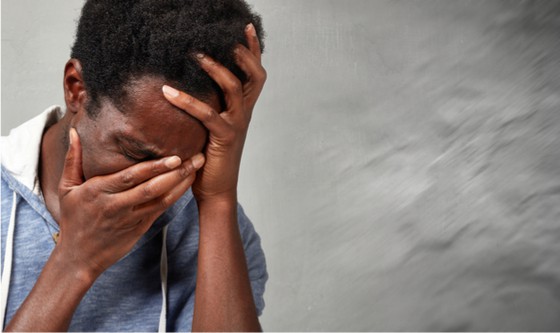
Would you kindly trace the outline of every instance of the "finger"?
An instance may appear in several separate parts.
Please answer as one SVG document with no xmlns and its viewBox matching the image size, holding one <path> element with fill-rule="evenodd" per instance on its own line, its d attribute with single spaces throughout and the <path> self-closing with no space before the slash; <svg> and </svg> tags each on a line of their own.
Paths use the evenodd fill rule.
<svg viewBox="0 0 560 333">
<path fill-rule="evenodd" d="M 229 124 L 221 117 L 219 113 L 206 104 L 186 93 L 177 90 L 169 86 L 165 85 L 162 88 L 164 95 L 168 101 L 185 112 L 202 122 L 205 127 L 211 132 L 218 136 L 229 128 Z"/>
<path fill-rule="evenodd" d="M 224 93 L 226 104 L 226 111 L 241 111 L 243 103 L 243 86 L 239 79 L 225 67 L 208 56 L 200 53 L 196 56 L 202 69 L 218 84 Z"/>
<path fill-rule="evenodd" d="M 248 43 L 249 49 L 258 61 L 260 64 L 261 62 L 262 51 L 256 30 L 253 24 L 251 23 L 246 26 L 245 30 L 246 38 Z"/>
<path fill-rule="evenodd" d="M 133 165 L 117 173 L 101 177 L 102 187 L 106 193 L 118 193 L 132 188 L 156 176 L 170 171 L 178 167 L 182 162 L 178 156 L 174 156 L 152 161 L 147 161 Z"/>
<path fill-rule="evenodd" d="M 59 186 L 59 193 L 64 195 L 73 187 L 81 185 L 83 182 L 82 157 L 81 152 L 81 144 L 77 132 L 73 127 L 69 131 L 69 147 L 65 159 L 64 166 Z"/>
<path fill-rule="evenodd" d="M 126 191 L 116 194 L 113 203 L 115 207 L 133 207 L 148 202 L 157 198 L 168 192 L 184 180 L 201 168 L 204 163 L 204 156 L 201 154 L 197 154 L 193 158 L 186 161 L 179 167 L 169 172 L 157 176 Z"/>
<path fill-rule="evenodd" d="M 193 173 L 166 193 L 155 199 L 135 207 L 134 208 L 133 214 L 138 217 L 139 228 L 143 228 L 141 224 L 144 224 L 147 231 L 153 222 L 148 221 L 157 219 L 162 213 L 173 205 L 192 185 L 197 175 Z"/>
<path fill-rule="evenodd" d="M 242 45 L 238 45 L 235 50 L 237 64 L 245 73 L 248 79 L 243 88 L 244 97 L 247 104 L 253 106 L 258 98 L 264 86 L 267 76 L 266 71 L 254 56 L 249 49 Z"/>
</svg>

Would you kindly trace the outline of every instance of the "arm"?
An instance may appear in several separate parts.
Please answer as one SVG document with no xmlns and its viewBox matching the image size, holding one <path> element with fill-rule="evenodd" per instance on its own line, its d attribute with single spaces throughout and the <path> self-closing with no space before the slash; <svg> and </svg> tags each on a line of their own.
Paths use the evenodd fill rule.
<svg viewBox="0 0 560 333">
<path fill-rule="evenodd" d="M 224 203 L 203 203 L 199 206 L 200 216 L 200 232 L 199 255 L 194 315 L 193 320 L 193 331 L 222 331 L 226 330 L 239 331 L 259 331 L 260 329 L 248 274 L 245 256 L 237 222 L 237 203 L 222 202 Z"/>
<path fill-rule="evenodd" d="M 206 55 L 197 55 L 201 66 L 222 89 L 226 100 L 226 109 L 221 114 L 204 103 L 185 93 L 176 90 L 168 86 L 163 87 L 165 97 L 173 104 L 201 121 L 209 132 L 209 139 L 205 153 L 206 159 L 205 167 L 201 169 L 193 186 L 193 191 L 199 207 L 200 240 L 199 249 L 197 281 L 193 321 L 193 331 L 260 331 L 260 327 L 252 294 L 242 242 L 237 221 L 237 181 L 243 147 L 253 108 L 264 85 L 266 73 L 261 64 L 261 50 L 254 27 L 250 23 L 246 30 L 249 48 L 239 45 L 235 49 L 237 64 L 247 75 L 249 81 L 243 84 L 229 71 Z"/>
<path fill-rule="evenodd" d="M 165 209 L 174 203 L 193 183 L 196 169 L 200 168 L 204 159 L 201 157 L 183 162 L 177 157 L 173 157 L 137 164 L 115 174 L 93 178 L 83 183 L 82 177 L 81 148 L 77 131 L 70 129 L 70 146 L 66 157 L 63 174 L 59 186 L 59 196 L 61 211 L 59 241 L 44 267 L 33 289 L 7 326 L 5 331 L 64 331 L 68 329 L 72 316 L 85 294 L 93 284 L 99 275 L 125 255 Z"/>
</svg>

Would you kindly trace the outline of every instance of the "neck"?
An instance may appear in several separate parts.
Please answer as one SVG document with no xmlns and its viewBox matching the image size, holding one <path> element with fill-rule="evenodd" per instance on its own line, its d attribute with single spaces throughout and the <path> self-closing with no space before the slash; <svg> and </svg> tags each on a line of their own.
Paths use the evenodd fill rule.
<svg viewBox="0 0 560 333">
<path fill-rule="evenodd" d="M 55 221 L 59 222 L 60 212 L 60 208 L 58 194 L 58 187 L 64 166 L 64 162 L 68 146 L 69 115 L 67 114 L 59 121 L 44 131 L 41 146 L 41 151 L 39 167 L 39 181 L 43 195 L 45 199 L 45 203 L 47 208 L 53 217 Z"/>
</svg>

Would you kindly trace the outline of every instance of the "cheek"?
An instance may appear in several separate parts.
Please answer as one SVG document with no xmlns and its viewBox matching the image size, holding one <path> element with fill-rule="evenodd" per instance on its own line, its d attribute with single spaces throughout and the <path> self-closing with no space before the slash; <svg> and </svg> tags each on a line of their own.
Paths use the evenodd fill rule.
<svg viewBox="0 0 560 333">
<path fill-rule="evenodd" d="M 82 146 L 82 167 L 84 176 L 86 180 L 96 176 L 105 175 L 114 172 L 115 168 L 110 164 L 111 158 L 99 150 L 96 146 L 92 146 L 85 142 L 84 142 Z"/>
<path fill-rule="evenodd" d="M 83 172 L 86 180 L 93 177 L 106 175 L 115 173 L 124 169 L 134 164 L 124 158 L 120 154 L 109 153 L 106 151 L 102 151 L 98 152 L 94 151 L 85 152 L 84 150 L 83 159 Z"/>
<path fill-rule="evenodd" d="M 133 164 L 122 156 L 115 148 L 111 149 L 111 145 L 103 140 L 98 133 L 85 130 L 80 135 L 80 139 L 82 147 L 82 168 L 84 176 L 86 180 L 96 176 L 100 176 L 114 173 L 122 170 Z"/>
</svg>

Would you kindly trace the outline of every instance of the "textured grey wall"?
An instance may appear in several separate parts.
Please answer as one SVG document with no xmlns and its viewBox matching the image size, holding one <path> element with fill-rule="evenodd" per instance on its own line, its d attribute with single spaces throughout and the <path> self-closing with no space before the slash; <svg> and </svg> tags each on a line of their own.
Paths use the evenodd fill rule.
<svg viewBox="0 0 560 333">
<path fill-rule="evenodd" d="M 243 161 L 240 197 L 263 239 L 270 273 L 263 324 L 265 330 L 560 330 L 560 1 L 446 1 L 317 0 L 253 1 L 255 8 L 263 15 L 268 34 L 266 59 L 270 79 L 256 111 Z M 80 3 L 71 0 L 2 0 L 2 132 L 61 100 L 60 83 Z"/>
</svg>

